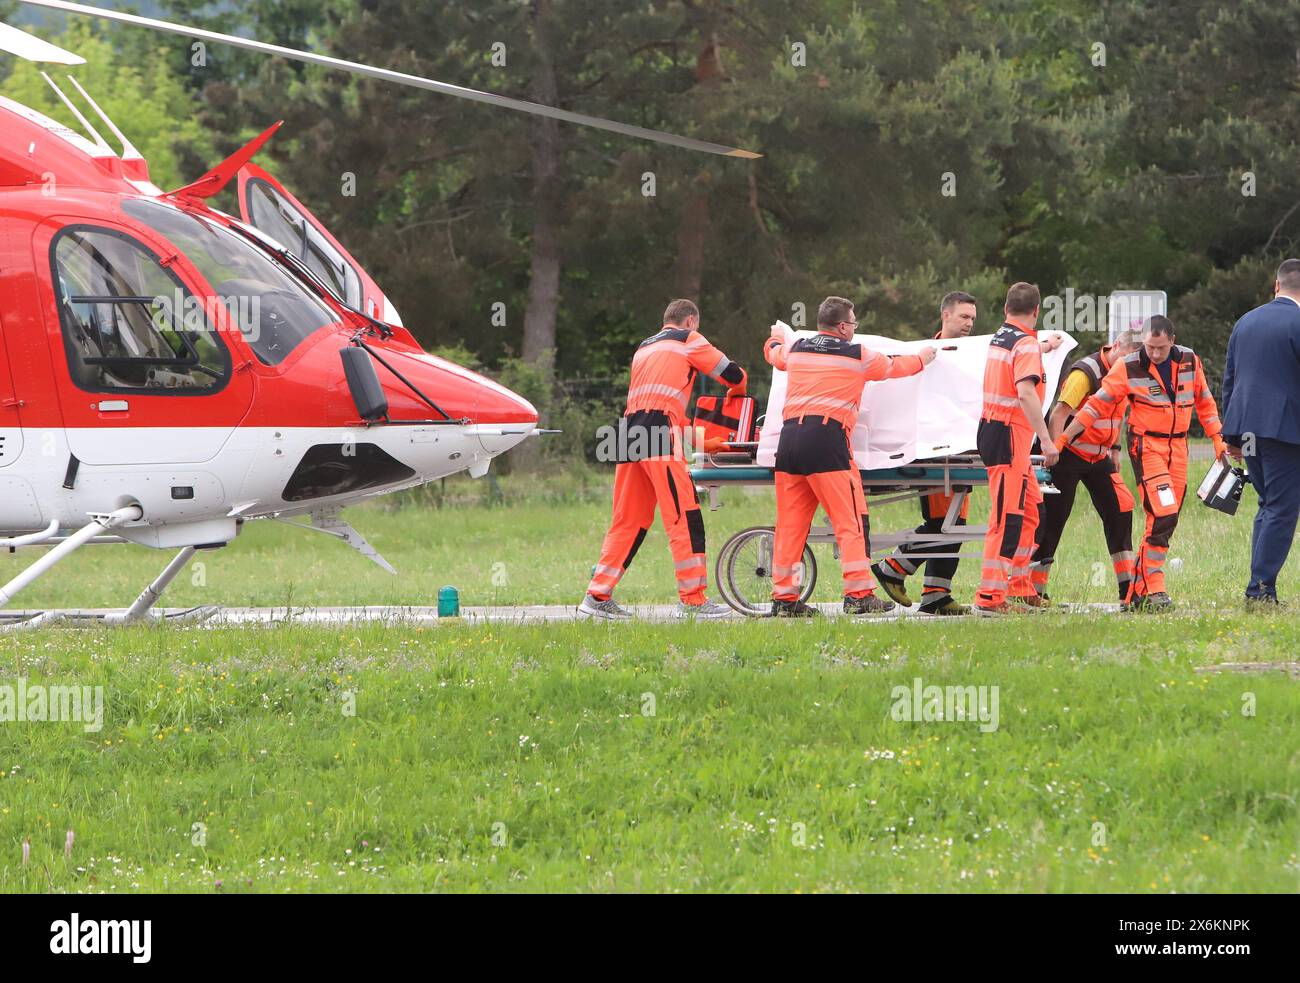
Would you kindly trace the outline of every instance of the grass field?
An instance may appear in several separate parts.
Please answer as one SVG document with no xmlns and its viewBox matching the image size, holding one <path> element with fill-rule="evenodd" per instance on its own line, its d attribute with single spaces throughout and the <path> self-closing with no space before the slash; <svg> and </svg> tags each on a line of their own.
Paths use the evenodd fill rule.
<svg viewBox="0 0 1300 983">
<path fill-rule="evenodd" d="M 0 723 L 0 888 L 7 891 L 582 890 L 1296 891 L 1300 886 L 1300 681 L 1283 671 L 1204 671 L 1221 663 L 1287 664 L 1300 648 L 1300 626 L 1292 613 L 1248 614 L 1241 607 L 1252 501 L 1233 519 L 1191 502 L 1173 544 L 1183 568 L 1169 581 L 1180 610 L 1165 617 L 1045 613 L 1008 622 L 477 626 L 323 628 L 54 630 L 0 638 L 0 682 L 103 686 L 103 730 L 72 723 Z M 465 603 L 574 603 L 580 596 L 608 515 L 601 481 L 576 477 L 541 489 L 505 478 L 506 505 L 479 504 L 475 486 L 449 483 L 443 506 L 357 509 L 352 521 L 403 573 L 394 579 L 327 537 L 255 522 L 232 548 L 207 555 L 167 596 L 167 604 L 433 603 L 439 585 L 456 584 Z M 161 553 L 91 549 L 20 599 L 21 607 L 122 605 L 163 565 Z M 1084 499 L 1066 536 L 1052 590 L 1061 600 L 1112 600 L 1098 522 Z M 894 688 L 920 686 L 996 687 L 997 720 L 896 720 Z M 651 534 L 619 596 L 628 601 L 670 601 L 672 573 L 663 534 Z M 771 496 L 731 494 L 708 522 L 712 548 L 743 526 L 771 522 Z M 914 524 L 910 509 L 875 510 L 876 529 Z M 835 567 L 827 549 L 820 601 L 834 599 Z M 968 597 L 978 570 L 964 563 L 958 593 Z M 3 559 L 4 577 L 31 555 Z"/>
</svg>

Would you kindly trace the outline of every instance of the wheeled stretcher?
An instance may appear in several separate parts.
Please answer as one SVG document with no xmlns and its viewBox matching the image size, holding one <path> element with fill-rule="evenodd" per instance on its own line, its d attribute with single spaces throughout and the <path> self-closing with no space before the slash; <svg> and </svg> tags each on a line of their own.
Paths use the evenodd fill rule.
<svg viewBox="0 0 1300 983">
<path fill-rule="evenodd" d="M 988 470 L 975 454 L 960 454 L 888 468 L 860 471 L 865 493 L 872 507 L 914 500 L 937 494 L 952 496 L 949 508 L 938 534 L 918 533 L 913 527 L 896 533 L 872 531 L 870 546 L 872 560 L 879 560 L 903 545 L 946 547 L 925 557 L 980 557 L 987 526 L 957 524 L 964 503 L 974 488 L 989 485 Z M 746 528 L 730 537 L 717 554 L 714 580 L 727 604 L 744 615 L 761 615 L 770 611 L 774 526 Z M 753 463 L 758 443 L 732 443 L 725 453 L 694 453 L 691 477 L 702 498 L 706 496 L 711 512 L 721 507 L 719 495 L 722 488 L 775 486 L 774 470 Z M 801 600 L 808 601 L 816 586 L 817 564 L 812 545 L 830 543 L 839 556 L 830 525 L 816 525 L 810 531 L 803 555 Z M 1034 457 L 1037 476 L 1045 493 L 1056 493 L 1041 457 Z M 962 547 L 972 542 L 979 545 L 963 553 Z"/>
</svg>

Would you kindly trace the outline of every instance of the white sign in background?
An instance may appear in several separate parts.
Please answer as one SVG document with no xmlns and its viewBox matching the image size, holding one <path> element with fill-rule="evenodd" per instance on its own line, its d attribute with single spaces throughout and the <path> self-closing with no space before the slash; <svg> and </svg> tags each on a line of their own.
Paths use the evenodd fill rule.
<svg viewBox="0 0 1300 983">
<path fill-rule="evenodd" d="M 1111 292 L 1108 299 L 1108 323 L 1109 341 L 1114 343 L 1115 337 L 1124 329 L 1140 330 L 1147 319 L 1154 315 L 1167 315 L 1168 299 L 1165 291 L 1157 290 L 1128 290 Z"/>
<path fill-rule="evenodd" d="M 883 355 L 916 354 L 927 345 L 938 349 L 938 357 L 918 375 L 867 383 L 851 443 L 858 469 L 871 470 L 902 466 L 916 460 L 939 458 L 974 450 L 982 405 L 984 368 L 991 334 L 951 340 L 899 341 L 879 336 L 855 335 L 854 340 Z M 783 414 L 787 373 L 775 369 L 758 450 L 757 465 L 773 468 Z M 1063 333 L 1064 343 L 1054 351 L 1043 355 L 1048 400 L 1056 392 L 1057 382 L 1078 342 Z M 816 334 L 812 331 L 795 331 L 779 321 L 789 340 Z M 1040 340 L 1051 334 L 1040 332 Z"/>
</svg>

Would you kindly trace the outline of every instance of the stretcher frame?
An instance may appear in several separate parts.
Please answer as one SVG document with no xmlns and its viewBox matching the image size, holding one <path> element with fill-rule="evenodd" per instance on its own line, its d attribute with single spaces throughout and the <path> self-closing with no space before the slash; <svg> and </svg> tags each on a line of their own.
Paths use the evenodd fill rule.
<svg viewBox="0 0 1300 983">
<path fill-rule="evenodd" d="M 859 471 L 869 505 L 878 506 L 920 499 L 937 493 L 952 497 L 938 533 L 919 532 L 914 528 L 884 534 L 873 529 L 870 538 L 870 557 L 876 562 L 903 546 L 941 546 L 947 548 L 925 553 L 925 559 L 981 557 L 987 525 L 958 524 L 962 509 L 973 489 L 989 485 L 988 469 L 976 454 L 967 453 L 917 461 L 897 467 Z M 754 464 L 758 443 L 729 444 L 727 453 L 695 452 L 691 478 L 700 497 L 707 497 L 710 512 L 721 508 L 720 491 L 728 487 L 772 487 L 775 483 L 774 469 Z M 767 542 L 759 541 L 760 567 L 765 556 L 769 564 L 773 527 L 751 527 L 732 536 L 718 553 L 714 575 L 726 603 L 744 615 L 766 614 L 769 599 L 750 597 L 736 581 L 732 556 L 746 539 L 768 533 Z M 830 524 L 812 525 L 805 548 L 801 598 L 806 601 L 811 595 L 817 579 L 816 558 L 810 547 L 830 543 L 837 560 L 839 551 Z M 1030 458 L 1044 494 L 1056 494 L 1040 454 Z M 963 551 L 962 546 L 978 542 L 978 549 Z"/>
</svg>

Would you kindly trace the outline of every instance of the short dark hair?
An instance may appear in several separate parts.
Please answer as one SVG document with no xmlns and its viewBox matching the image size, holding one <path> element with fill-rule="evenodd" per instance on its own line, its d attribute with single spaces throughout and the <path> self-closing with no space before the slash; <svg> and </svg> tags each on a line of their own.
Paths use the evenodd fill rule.
<svg viewBox="0 0 1300 983">
<path fill-rule="evenodd" d="M 1125 328 L 1118 332 L 1109 347 L 1114 347 L 1127 348 L 1132 347 L 1140 343 L 1140 338 L 1138 334 L 1130 328 Z"/>
<path fill-rule="evenodd" d="M 1143 326 L 1143 335 L 1157 335 L 1173 337 L 1175 332 L 1173 323 L 1167 316 L 1156 314 L 1147 319 Z"/>
<path fill-rule="evenodd" d="M 1300 259 L 1290 258 L 1283 261 L 1279 266 L 1276 277 L 1282 288 L 1291 291 L 1300 291 Z"/>
<path fill-rule="evenodd" d="M 817 323 L 819 327 L 832 327 L 842 322 L 847 321 L 854 311 L 854 306 L 853 302 L 842 297 L 829 296 L 821 302 L 818 310 Z"/>
<path fill-rule="evenodd" d="M 674 299 L 666 308 L 663 319 L 664 324 L 680 325 L 688 317 L 699 316 L 699 309 L 693 301 L 686 299 Z"/>
<path fill-rule="evenodd" d="M 1017 282 L 1010 287 L 1007 294 L 1005 305 L 1007 315 L 1022 316 L 1032 314 L 1041 305 L 1041 295 L 1039 289 L 1036 285 L 1025 282 Z"/>
<path fill-rule="evenodd" d="M 960 304 L 977 304 L 976 298 L 971 294 L 961 291 L 953 291 L 946 294 L 941 301 L 941 313 L 950 311 Z"/>
</svg>

